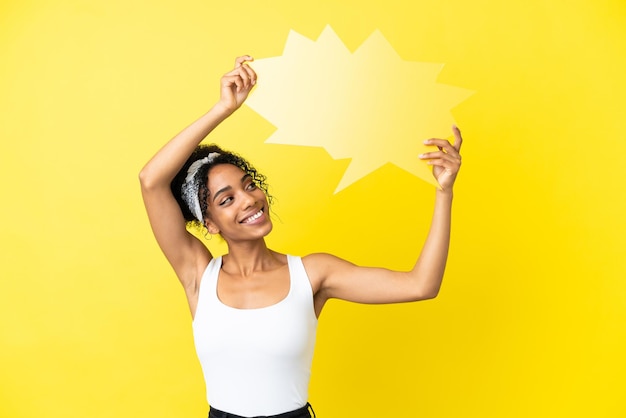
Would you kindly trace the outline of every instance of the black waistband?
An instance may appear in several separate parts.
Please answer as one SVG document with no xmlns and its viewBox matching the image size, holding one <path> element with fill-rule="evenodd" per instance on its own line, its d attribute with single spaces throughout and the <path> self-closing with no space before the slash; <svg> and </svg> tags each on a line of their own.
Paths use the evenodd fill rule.
<svg viewBox="0 0 626 418">
<path fill-rule="evenodd" d="M 313 409 L 308 402 L 304 407 L 288 412 L 275 415 L 268 416 L 264 416 L 250 417 L 251 418 L 302 418 L 315 417 L 315 413 Z M 210 406 L 209 414 L 209 418 L 247 418 L 242 416 L 241 416 L 218 410 Z"/>
</svg>

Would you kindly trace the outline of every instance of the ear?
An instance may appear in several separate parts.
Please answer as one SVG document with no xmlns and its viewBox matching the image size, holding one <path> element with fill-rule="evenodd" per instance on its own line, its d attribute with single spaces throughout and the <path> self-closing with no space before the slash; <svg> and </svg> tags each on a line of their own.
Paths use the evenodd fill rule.
<svg viewBox="0 0 626 418">
<path fill-rule="evenodd" d="M 209 219 L 205 218 L 205 226 L 210 234 L 215 235 L 215 234 L 219 234 L 220 230 L 219 229 L 215 223 Z"/>
</svg>

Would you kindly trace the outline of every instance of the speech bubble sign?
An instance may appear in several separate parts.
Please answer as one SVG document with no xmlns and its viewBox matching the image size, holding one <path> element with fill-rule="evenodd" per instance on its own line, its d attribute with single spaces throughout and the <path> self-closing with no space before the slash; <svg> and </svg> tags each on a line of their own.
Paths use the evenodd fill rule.
<svg viewBox="0 0 626 418">
<path fill-rule="evenodd" d="M 417 155 L 433 150 L 423 145 L 423 140 L 434 137 L 447 138 L 454 123 L 450 110 L 471 95 L 474 91 L 435 82 L 444 64 L 405 61 L 401 59 L 392 46 L 378 30 L 373 32 L 355 52 L 351 53 L 330 26 L 326 27 L 315 42 L 293 31 L 289 33 L 282 56 L 259 59 L 251 63 L 259 77 L 259 84 L 245 103 L 277 128 L 265 142 L 276 144 L 322 147 L 335 159 L 352 159 L 336 189 L 336 193 L 386 164 L 391 163 L 437 187 L 430 165 L 418 159 Z"/>
</svg>

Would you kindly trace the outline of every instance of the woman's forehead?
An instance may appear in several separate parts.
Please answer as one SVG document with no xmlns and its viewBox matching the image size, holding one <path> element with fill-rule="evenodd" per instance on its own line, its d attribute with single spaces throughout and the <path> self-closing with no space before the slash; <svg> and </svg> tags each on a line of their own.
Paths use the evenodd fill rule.
<svg viewBox="0 0 626 418">
<path fill-rule="evenodd" d="M 248 174 L 240 168 L 231 164 L 218 164 L 210 169 L 208 172 L 208 181 L 207 185 L 210 192 L 229 186 L 233 187 L 241 183 Z"/>
</svg>

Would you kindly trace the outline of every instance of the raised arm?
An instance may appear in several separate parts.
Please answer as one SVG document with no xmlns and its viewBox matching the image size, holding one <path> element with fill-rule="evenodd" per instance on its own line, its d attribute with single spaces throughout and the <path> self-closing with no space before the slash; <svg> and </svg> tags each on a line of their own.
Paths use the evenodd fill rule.
<svg viewBox="0 0 626 418">
<path fill-rule="evenodd" d="M 172 181 L 194 150 L 210 132 L 242 105 L 256 82 L 256 73 L 245 63 L 253 58 L 249 56 L 243 56 L 236 59 L 235 68 L 221 78 L 220 99 L 209 111 L 178 134 L 163 146 L 144 166 L 139 175 L 143 199 L 154 235 L 162 251 L 174 269 L 179 279 L 186 288 L 197 283 L 198 275 L 212 258 L 205 245 L 187 231 L 183 215 L 170 189 Z"/>
<path fill-rule="evenodd" d="M 447 260 L 450 237 L 453 186 L 461 164 L 460 150 L 462 139 L 459 129 L 454 125 L 453 130 L 455 139 L 453 144 L 441 139 L 428 139 L 425 144 L 435 146 L 439 149 L 419 156 L 433 166 L 433 174 L 441 187 L 437 189 L 432 221 L 428 235 L 414 268 L 406 273 L 380 268 L 360 267 L 334 256 L 327 254 L 313 254 L 304 258 L 305 267 L 311 278 L 316 294 L 316 307 L 319 311 L 327 299 L 336 298 L 363 303 L 389 303 L 415 301 L 437 297 L 441 285 Z"/>
</svg>

